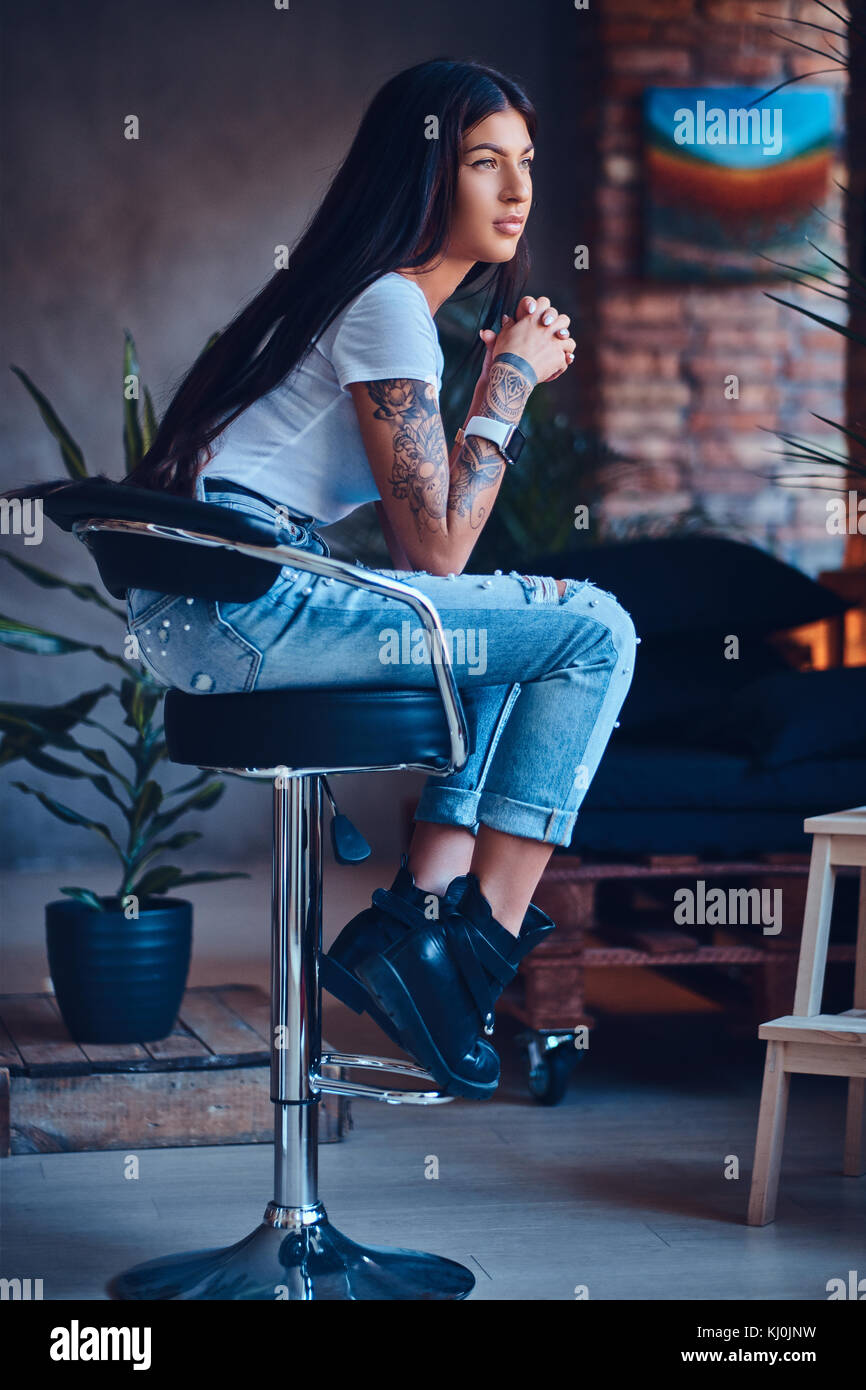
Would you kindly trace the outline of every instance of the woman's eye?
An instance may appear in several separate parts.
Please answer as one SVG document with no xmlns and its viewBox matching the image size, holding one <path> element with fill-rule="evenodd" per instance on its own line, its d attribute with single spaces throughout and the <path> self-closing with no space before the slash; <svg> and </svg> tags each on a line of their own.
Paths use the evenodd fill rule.
<svg viewBox="0 0 866 1390">
<path fill-rule="evenodd" d="M 473 162 L 471 167 L 487 167 L 496 168 L 496 161 L 492 158 L 488 157 Z M 531 172 L 534 162 L 534 157 L 529 157 L 520 162 Z"/>
</svg>

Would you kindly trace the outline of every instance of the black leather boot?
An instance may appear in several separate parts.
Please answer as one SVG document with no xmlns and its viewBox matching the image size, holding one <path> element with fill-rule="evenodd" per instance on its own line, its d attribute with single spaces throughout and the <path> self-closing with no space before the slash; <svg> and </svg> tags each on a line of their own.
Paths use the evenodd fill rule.
<svg viewBox="0 0 866 1390">
<path fill-rule="evenodd" d="M 413 1055 L 449 1094 L 481 1099 L 493 1094 L 499 1082 L 499 1058 L 484 1036 L 493 1034 L 495 1002 L 527 953 L 556 928 L 551 918 L 531 903 L 517 938 L 496 919 L 475 874 L 470 872 L 449 884 L 438 921 L 428 921 L 357 963 L 354 971 L 379 1009 L 388 1016 L 397 1029 L 401 1045 Z"/>
<path fill-rule="evenodd" d="M 320 956 L 320 980 L 322 987 L 358 1014 L 367 1012 L 392 1041 L 403 1049 L 404 1043 L 387 1014 L 379 1008 L 354 972 L 358 961 L 402 939 L 411 930 L 425 924 L 433 895 L 416 887 L 413 875 L 408 867 L 408 855 L 404 853 L 398 870 L 390 889 L 379 888 L 372 893 L 372 906 L 362 910 L 342 930 L 327 953 Z M 431 907 L 438 912 L 442 909 L 434 902 Z"/>
</svg>

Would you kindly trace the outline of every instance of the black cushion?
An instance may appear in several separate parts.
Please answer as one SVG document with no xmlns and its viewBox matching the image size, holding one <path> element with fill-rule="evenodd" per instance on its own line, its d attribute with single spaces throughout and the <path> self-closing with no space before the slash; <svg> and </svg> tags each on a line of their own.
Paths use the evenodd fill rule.
<svg viewBox="0 0 866 1390">
<path fill-rule="evenodd" d="M 726 659 L 722 633 L 650 636 L 642 640 L 637 652 L 633 680 L 619 716 L 623 737 L 664 742 L 688 736 L 709 713 L 723 708 L 743 688 L 766 676 L 789 672 L 791 668 L 780 653 L 758 634 L 743 634 L 737 659 Z"/>
<path fill-rule="evenodd" d="M 859 804 L 863 799 L 863 775 L 866 758 L 809 759 L 808 763 L 792 763 L 777 767 L 756 767 L 748 756 L 709 749 L 688 747 L 672 742 L 665 747 L 640 747 L 619 742 L 616 730 L 578 811 L 577 828 L 584 814 L 598 810 L 642 810 L 649 821 L 656 810 L 675 809 L 694 811 L 727 809 L 731 811 L 792 809 L 805 816 L 813 814 L 812 803 L 826 806 L 836 795 L 839 804 Z M 575 847 L 579 836 L 576 828 Z"/>
<path fill-rule="evenodd" d="M 251 602 L 269 590 L 279 575 L 280 565 L 220 548 L 144 535 L 99 532 L 87 539 L 106 589 L 116 598 L 124 599 L 129 588 L 142 588 L 170 594 L 229 602 Z M 268 524 L 222 506 L 95 477 L 77 483 L 60 480 L 45 484 L 41 493 L 45 514 L 62 529 L 71 532 L 74 522 L 102 518 L 139 521 L 204 532 L 226 540 L 273 546 L 276 542 L 275 530 Z"/>
<path fill-rule="evenodd" d="M 166 693 L 164 708 L 165 735 L 170 759 L 176 763 L 215 768 L 319 768 L 335 770 L 417 762 L 433 766 L 448 766 L 450 744 L 442 702 L 436 691 L 330 687 L 227 694 L 194 695 L 172 689 Z"/>
<path fill-rule="evenodd" d="M 525 572 L 588 579 L 597 586 L 612 593 L 632 617 L 638 635 L 708 632 L 742 634 L 780 631 L 840 615 L 853 605 L 800 571 L 755 546 L 713 535 L 669 537 L 595 546 L 580 551 L 540 555 L 527 564 Z"/>
<path fill-rule="evenodd" d="M 771 675 L 744 687 L 692 719 L 681 734 L 682 742 L 708 748 L 738 749 L 750 754 L 757 767 L 773 768 L 814 759 L 848 757 L 866 758 L 866 666 L 802 672 L 791 670 Z"/>
</svg>

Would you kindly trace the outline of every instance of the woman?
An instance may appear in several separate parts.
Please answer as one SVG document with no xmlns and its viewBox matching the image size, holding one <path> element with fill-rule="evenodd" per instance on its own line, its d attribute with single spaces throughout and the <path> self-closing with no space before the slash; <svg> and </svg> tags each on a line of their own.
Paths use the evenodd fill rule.
<svg viewBox="0 0 866 1390">
<path fill-rule="evenodd" d="M 568 369 L 576 352 L 568 321 L 544 296 L 523 296 L 528 260 L 523 232 L 531 205 L 535 113 L 525 94 L 503 75 L 475 64 L 436 60 L 399 73 L 373 99 L 341 169 L 289 261 L 193 365 L 171 402 L 151 448 L 127 481 L 217 503 L 275 523 L 284 542 L 330 554 L 317 529 L 374 500 L 395 569 L 380 572 L 410 582 L 432 600 L 452 641 L 454 667 L 474 750 L 459 773 L 428 780 L 416 810 L 413 840 L 392 884 L 343 930 L 322 965 L 324 986 L 373 1018 L 453 1095 L 488 1097 L 499 1083 L 499 1058 L 490 1042 L 495 1001 L 523 958 L 555 925 L 530 899 L 553 849 L 570 843 L 577 811 L 610 737 L 631 680 L 636 638 L 631 619 L 612 595 L 584 581 L 517 574 L 467 575 L 463 571 L 505 476 L 516 427 L 531 392 Z M 161 681 L 191 692 L 341 685 L 431 686 L 424 662 L 390 659 L 388 633 L 400 633 L 409 611 L 400 602 L 286 567 L 264 598 L 248 604 L 209 603 L 134 589 L 128 596 L 130 629 L 139 637 L 145 663 Z M 433 316 L 453 291 L 489 276 L 489 306 L 478 349 L 485 355 L 465 425 L 449 454 L 437 402 L 443 364 Z"/>
</svg>

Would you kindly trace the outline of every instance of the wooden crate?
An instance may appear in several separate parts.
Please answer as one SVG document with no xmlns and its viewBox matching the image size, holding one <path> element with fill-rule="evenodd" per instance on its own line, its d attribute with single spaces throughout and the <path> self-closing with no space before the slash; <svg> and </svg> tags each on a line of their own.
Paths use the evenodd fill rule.
<svg viewBox="0 0 866 1390">
<path fill-rule="evenodd" d="M 677 979 L 733 1008 L 735 993 L 716 971 L 711 985 L 707 965 L 747 967 L 752 985 L 747 1017 L 738 1019 L 732 1010 L 732 1023 L 753 1031 L 762 1020 L 790 1012 L 800 943 L 800 930 L 785 930 L 779 937 L 725 930 L 712 945 L 702 941 L 693 928 L 673 928 L 673 924 L 644 926 L 635 919 L 611 925 L 602 922 L 598 899 L 603 885 L 617 880 L 631 884 L 670 878 L 717 880 L 734 879 L 739 885 L 772 889 L 786 884 L 786 923 L 801 922 L 809 864 L 809 855 L 771 854 L 749 861 L 706 861 L 692 855 L 648 855 L 627 863 L 585 861 L 576 856 L 554 856 L 549 862 L 532 900 L 552 917 L 558 930 L 521 963 L 519 977 L 501 996 L 501 1007 L 532 1029 L 570 1029 L 596 1022 L 585 1005 L 585 969 L 624 966 L 676 971 Z M 828 960 L 854 961 L 853 945 L 830 946 Z"/>
<path fill-rule="evenodd" d="M 77 1044 L 68 1034 L 52 994 L 0 995 L 0 1155 L 30 1153 L 153 1148 L 273 1142 L 273 1105 L 270 1099 L 270 1003 L 264 991 L 250 985 L 189 988 L 172 1033 L 160 1041 L 119 1045 Z M 352 1124 L 348 1098 L 323 1095 L 319 1103 L 319 1142 L 339 1142 Z M 340 1069 L 331 1067 L 327 1074 L 340 1075 Z"/>
</svg>

